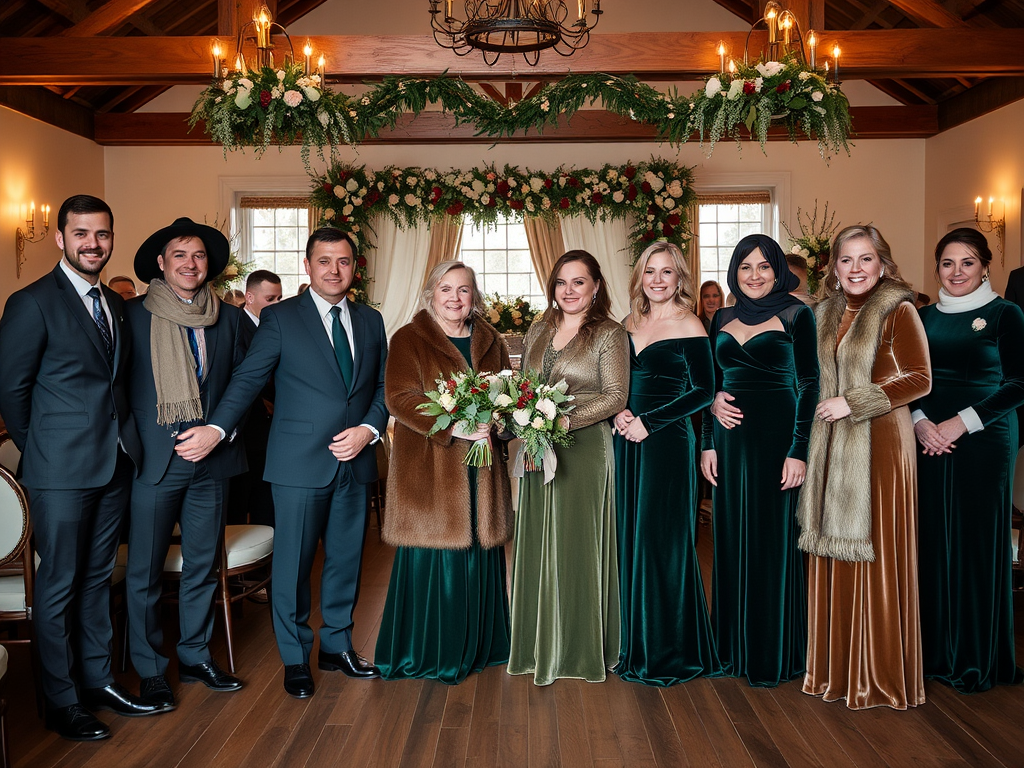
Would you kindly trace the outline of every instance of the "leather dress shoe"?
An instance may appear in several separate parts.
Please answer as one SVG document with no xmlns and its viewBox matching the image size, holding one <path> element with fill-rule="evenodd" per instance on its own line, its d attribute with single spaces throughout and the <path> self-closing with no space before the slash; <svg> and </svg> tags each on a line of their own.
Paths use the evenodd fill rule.
<svg viewBox="0 0 1024 768">
<path fill-rule="evenodd" d="M 342 671 L 347 677 L 366 679 L 380 678 L 380 673 L 378 668 L 359 656 L 355 650 L 338 653 L 338 654 L 320 651 L 318 658 L 318 666 L 320 670 L 329 671 Z"/>
<path fill-rule="evenodd" d="M 216 661 L 211 660 L 195 665 L 179 665 L 179 679 L 183 683 L 201 682 L 211 689 L 217 691 L 236 691 L 242 688 L 242 683 L 239 679 L 224 672 L 217 666 Z"/>
<path fill-rule="evenodd" d="M 167 711 L 173 710 L 176 706 L 173 694 L 164 676 L 161 675 L 145 678 L 141 681 L 140 688 L 140 698 L 143 700 L 152 704 L 159 704 L 163 705 Z"/>
<path fill-rule="evenodd" d="M 81 704 L 91 710 L 106 710 L 128 717 L 138 717 L 154 715 L 169 711 L 169 707 L 165 704 L 142 699 L 133 695 L 116 682 L 102 688 L 86 689 L 82 691 Z"/>
<path fill-rule="evenodd" d="M 314 683 L 308 663 L 293 665 L 285 665 L 284 670 L 284 689 L 289 695 L 301 699 L 311 697 L 314 693 Z"/>
<path fill-rule="evenodd" d="M 56 732 L 64 739 L 76 741 L 91 741 L 109 738 L 111 734 L 109 728 L 95 717 L 81 704 L 77 703 L 69 706 L 55 709 L 46 709 L 46 727 Z"/>
</svg>

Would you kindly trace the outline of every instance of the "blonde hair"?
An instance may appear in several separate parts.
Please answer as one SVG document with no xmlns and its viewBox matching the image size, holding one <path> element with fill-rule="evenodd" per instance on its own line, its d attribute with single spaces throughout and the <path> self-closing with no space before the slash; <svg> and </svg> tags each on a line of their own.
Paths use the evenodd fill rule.
<svg viewBox="0 0 1024 768">
<path fill-rule="evenodd" d="M 850 241 L 860 238 L 868 239 L 883 264 L 883 273 L 880 281 L 887 280 L 909 288 L 910 286 L 902 276 L 891 254 L 891 248 L 877 228 L 870 224 L 864 225 L 859 224 L 846 227 L 836 235 L 831 245 L 829 267 L 827 272 L 820 282 L 818 297 L 823 299 L 843 294 L 843 290 L 838 284 L 837 264 L 843 247 Z"/>
<path fill-rule="evenodd" d="M 708 319 L 705 307 L 703 301 L 703 295 L 705 288 L 712 286 L 718 291 L 720 306 L 719 308 L 725 306 L 725 293 L 718 281 L 709 280 L 702 283 L 696 297 L 696 315 L 703 320 Z"/>
<path fill-rule="evenodd" d="M 645 249 L 635 263 L 631 272 L 628 288 L 630 309 L 635 319 L 650 313 L 651 302 L 643 290 L 642 279 L 650 258 L 659 253 L 668 254 L 678 278 L 677 288 L 673 298 L 674 305 L 683 310 L 692 310 L 694 305 L 693 286 L 688 266 L 680 248 L 673 244 L 665 242 L 657 242 Z"/>
<path fill-rule="evenodd" d="M 475 270 L 461 261 L 449 260 L 439 264 L 431 270 L 426 279 L 420 298 L 417 310 L 426 310 L 434 321 L 439 322 L 433 306 L 433 296 L 438 285 L 449 272 L 459 269 L 465 270 L 471 279 L 473 291 L 471 319 L 478 316 L 482 317 L 484 313 L 484 304 L 483 295 L 478 286 Z"/>
</svg>

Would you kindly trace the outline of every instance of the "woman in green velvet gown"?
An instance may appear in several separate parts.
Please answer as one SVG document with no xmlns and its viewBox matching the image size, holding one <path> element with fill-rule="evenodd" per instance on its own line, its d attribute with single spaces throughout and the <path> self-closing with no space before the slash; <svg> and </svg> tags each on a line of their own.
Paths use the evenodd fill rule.
<svg viewBox="0 0 1024 768">
<path fill-rule="evenodd" d="M 630 335 L 630 391 L 628 407 L 615 417 L 616 501 L 618 524 L 620 604 L 622 623 L 619 662 L 615 671 L 622 679 L 651 685 L 668 686 L 720 671 L 695 544 L 697 497 L 694 433 L 688 417 L 711 403 L 715 378 L 710 348 L 702 323 L 693 312 L 692 282 L 681 249 L 666 242 L 650 246 L 635 263 L 629 285 L 631 313 L 624 323 Z"/>
<path fill-rule="evenodd" d="M 737 243 L 728 272 L 728 283 L 737 305 L 721 309 L 715 314 L 710 339 L 716 367 L 716 395 L 709 414 L 705 414 L 702 471 L 715 488 L 713 496 L 714 559 L 712 577 L 712 625 L 724 674 L 745 677 L 752 686 L 772 686 L 805 673 L 806 631 L 806 580 L 802 555 L 797 550 L 796 512 L 799 488 L 805 476 L 808 441 L 818 394 L 817 340 L 813 311 L 788 293 L 798 286 L 779 245 L 767 235 L 749 235 Z"/>
<path fill-rule="evenodd" d="M 933 375 L 932 392 L 914 405 L 915 432 L 924 451 L 918 462 L 920 516 L 919 565 L 924 676 L 942 680 L 964 694 L 985 691 L 997 684 L 1019 684 L 1023 678 L 1015 663 L 1012 586 L 1011 499 L 1018 430 L 1016 408 L 1024 404 L 1024 315 L 1017 306 L 1000 298 L 988 283 L 988 268 L 992 255 L 983 234 L 965 227 L 948 233 L 936 246 L 937 273 L 941 283 L 938 304 L 922 308 L 920 314 L 928 339 Z"/>
<path fill-rule="evenodd" d="M 460 370 L 497 371 L 509 368 L 509 354 L 501 337 L 482 317 L 483 303 L 472 270 L 455 261 L 440 264 L 428 278 L 419 313 L 391 339 L 385 379 L 385 400 L 396 422 L 382 536 L 387 543 L 397 546 L 374 659 L 384 679 L 425 678 L 456 685 L 470 673 L 508 661 L 510 629 L 504 545 L 511 537 L 513 518 L 509 479 L 502 451 L 494 448 L 492 466 L 475 468 L 463 464 L 472 441 L 491 435 L 490 425 L 480 425 L 472 435 L 453 427 L 426 437 L 435 419 L 416 410 L 438 378 Z"/>
<path fill-rule="evenodd" d="M 527 472 L 521 483 L 514 542 L 511 608 L 511 649 L 507 672 L 511 674 L 532 674 L 535 685 L 548 685 L 558 678 L 576 678 L 600 683 L 618 659 L 620 629 L 612 436 L 609 420 L 626 406 L 629 381 L 628 341 L 624 328 L 609 317 L 610 300 L 597 260 L 588 252 L 576 250 L 565 253 L 555 264 L 547 284 L 548 309 L 540 320 L 533 322 L 525 341 L 522 369 L 539 372 L 546 382 L 554 384 L 564 379 L 575 400 L 567 421 L 574 444 L 556 448 L 557 468 L 549 483 L 543 471 Z"/>
</svg>

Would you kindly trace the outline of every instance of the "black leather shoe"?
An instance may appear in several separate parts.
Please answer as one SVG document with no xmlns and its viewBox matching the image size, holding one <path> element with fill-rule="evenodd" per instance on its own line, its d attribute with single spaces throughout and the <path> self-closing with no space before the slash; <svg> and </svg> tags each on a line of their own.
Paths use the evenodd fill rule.
<svg viewBox="0 0 1024 768">
<path fill-rule="evenodd" d="M 365 679 L 380 678 L 380 673 L 378 669 L 353 651 L 342 652 L 337 654 L 320 651 L 318 658 L 318 666 L 320 670 L 329 671 L 340 671 L 349 677 Z"/>
<path fill-rule="evenodd" d="M 111 735 L 108 727 L 96 718 L 81 704 L 77 703 L 66 707 L 46 710 L 46 727 L 56 732 L 64 739 L 76 741 L 90 741 L 106 739 Z"/>
<path fill-rule="evenodd" d="M 166 711 L 174 710 L 176 706 L 173 694 L 164 676 L 161 675 L 142 679 L 140 686 L 140 698 L 150 704 L 163 705 Z"/>
<path fill-rule="evenodd" d="M 117 683 L 113 683 L 105 687 L 93 689 L 86 689 L 81 692 L 81 704 L 91 710 L 107 710 L 123 716 L 136 717 L 155 715 L 169 710 L 167 705 L 141 699 L 133 695 Z"/>
<path fill-rule="evenodd" d="M 242 688 L 242 683 L 239 679 L 224 672 L 217 666 L 216 662 L 212 660 L 191 666 L 183 664 L 179 666 L 179 679 L 183 683 L 201 682 L 211 689 L 217 691 L 236 691 Z"/>
<path fill-rule="evenodd" d="M 285 665 L 284 670 L 284 689 L 291 696 L 301 699 L 311 697 L 314 693 L 314 682 L 311 675 L 310 666 L 306 663 L 293 665 Z"/>
</svg>

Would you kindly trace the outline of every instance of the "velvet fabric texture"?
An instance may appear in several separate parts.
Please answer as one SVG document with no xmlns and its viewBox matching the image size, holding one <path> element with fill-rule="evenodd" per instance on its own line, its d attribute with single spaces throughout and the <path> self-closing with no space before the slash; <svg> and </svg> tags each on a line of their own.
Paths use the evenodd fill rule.
<svg viewBox="0 0 1024 768">
<path fill-rule="evenodd" d="M 616 673 L 625 680 L 664 687 L 720 671 L 695 544 L 697 481 L 693 457 L 696 446 L 689 416 L 710 404 L 714 386 L 713 362 L 707 337 L 656 340 L 637 353 L 631 345 L 631 375 L 628 408 L 646 427 L 650 435 L 638 444 L 615 438 L 621 632 L 621 648 Z"/>
<path fill-rule="evenodd" d="M 506 663 L 509 652 L 509 613 L 507 596 L 505 554 L 502 546 L 484 549 L 476 540 L 478 468 L 461 466 L 454 471 L 466 476 L 470 495 L 469 510 L 444 510 L 452 516 L 460 511 L 467 517 L 475 541 L 468 549 L 456 550 L 439 548 L 399 547 L 395 556 L 375 652 L 375 662 L 385 679 L 428 678 L 455 685 L 486 666 Z M 472 337 L 447 339 L 469 365 L 474 344 Z M 392 482 L 403 483 L 401 469 L 395 465 Z M 455 445 L 445 447 L 431 446 L 434 451 L 456 451 Z"/>
<path fill-rule="evenodd" d="M 800 300 L 789 294 L 800 286 L 799 279 L 789 271 L 785 255 L 778 243 L 771 237 L 761 234 L 754 234 L 743 237 L 737 244 L 732 255 L 727 274 L 727 282 L 731 294 L 736 297 L 735 310 L 741 322 L 749 326 L 759 325 L 789 307 L 803 304 Z M 769 293 L 760 299 L 752 299 L 746 296 L 740 288 L 737 275 L 740 264 L 755 249 L 759 249 L 772 268 L 775 274 L 775 282 Z"/>
<path fill-rule="evenodd" d="M 744 416 L 739 425 L 726 431 L 707 410 L 704 415 L 704 450 L 717 450 L 717 485 L 713 493 L 714 559 L 712 575 L 712 623 L 724 674 L 746 677 L 753 686 L 773 686 L 804 673 L 806 645 L 806 589 L 803 559 L 797 548 L 796 512 L 799 489 L 779 490 L 786 457 L 804 460 L 818 394 L 818 371 L 814 314 L 800 302 L 779 314 L 783 329 L 763 331 L 741 344 L 722 327 L 733 318 L 728 308 L 717 311 L 712 326 L 711 344 L 715 354 L 716 390 L 729 393 Z"/>
<path fill-rule="evenodd" d="M 546 685 L 558 678 L 577 678 L 595 682 L 603 681 L 618 659 L 620 626 L 612 438 L 608 419 L 626 407 L 629 378 L 628 341 L 624 328 L 607 319 L 586 340 L 576 336 L 558 354 L 547 380 L 553 384 L 564 378 L 578 405 L 570 416 L 574 445 L 555 448 L 558 461 L 555 477 L 545 485 L 543 472 L 527 472 L 521 483 L 513 556 L 511 652 L 508 667 L 509 674 L 533 674 L 535 684 Z M 555 328 L 542 321 L 534 323 L 527 335 L 523 358 L 524 370 L 540 371 Z"/>
<path fill-rule="evenodd" d="M 851 710 L 883 706 L 902 709 L 925 702 L 921 649 L 917 556 L 916 444 L 907 404 L 929 392 L 931 375 L 925 334 L 912 303 L 901 303 L 884 318 L 872 369 L 872 383 L 879 385 L 892 410 L 871 419 L 869 472 L 861 473 L 863 482 L 870 484 L 870 537 L 876 560 L 852 562 L 812 555 L 809 565 L 808 655 L 803 691 L 831 701 L 845 700 Z M 864 303 L 853 301 L 845 309 L 833 345 L 840 346 Z M 827 477 L 858 471 L 829 460 L 822 469 Z M 824 304 L 846 301 L 841 295 L 819 304 L 819 319 Z M 819 334 L 827 334 L 830 330 L 819 324 Z"/>
<path fill-rule="evenodd" d="M 924 675 L 943 681 L 964 694 L 985 691 L 997 684 L 1021 683 L 1021 671 L 1015 664 L 1012 582 L 1011 497 L 1019 427 L 1014 409 L 1024 404 L 1024 315 L 1017 306 L 998 298 L 983 307 L 948 315 L 931 305 L 919 311 L 927 336 L 933 372 L 932 392 L 914 405 L 935 425 L 955 416 L 962 410 L 973 406 L 985 429 L 959 437 L 951 453 L 934 456 L 918 455 L 920 513 L 919 562 Z"/>
<path fill-rule="evenodd" d="M 466 550 L 477 540 L 485 549 L 509 542 L 513 528 L 513 515 L 507 467 L 503 452 L 494 450 L 492 466 L 479 468 L 476 486 L 478 516 L 475 534 L 470 523 L 470 485 L 463 461 L 472 443 L 452 437 L 450 428 L 425 437 L 435 420 L 415 408 L 427 401 L 424 392 L 436 388 L 436 379 L 470 367 L 461 353 L 424 309 L 392 336 L 385 378 L 385 403 L 396 420 L 391 458 L 392 471 L 387 484 L 386 509 L 382 537 L 390 545 Z M 497 330 L 482 320 L 473 324 L 471 339 L 473 369 L 495 372 L 511 367 L 507 349 Z"/>
</svg>

